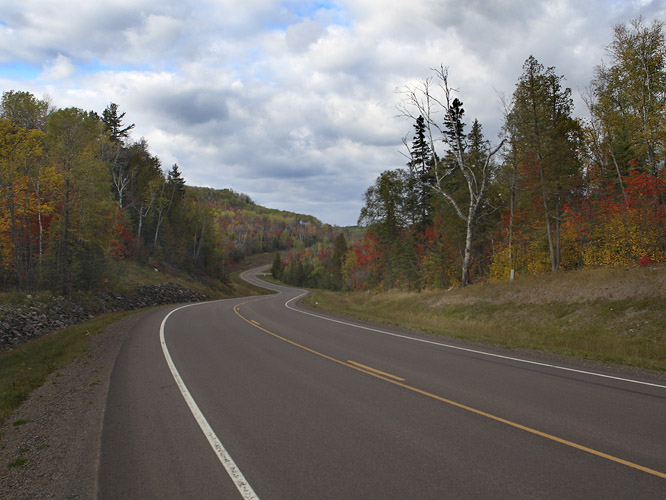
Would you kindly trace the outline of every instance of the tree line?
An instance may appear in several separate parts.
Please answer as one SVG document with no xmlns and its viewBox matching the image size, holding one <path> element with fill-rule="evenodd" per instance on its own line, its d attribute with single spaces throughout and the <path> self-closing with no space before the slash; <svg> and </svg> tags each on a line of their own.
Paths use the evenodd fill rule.
<svg viewBox="0 0 666 500">
<path fill-rule="evenodd" d="M 321 224 L 311 217 L 258 207 L 248 196 L 229 190 L 187 187 L 178 164 L 164 170 L 159 158 L 151 153 L 146 139 L 131 140 L 130 133 L 135 124 L 126 124 L 117 104 L 111 103 L 101 114 L 76 108 L 56 109 L 50 102 L 23 91 L 3 92 L 0 104 L 0 283 L 3 290 L 26 290 L 49 289 L 62 294 L 103 286 L 112 276 L 115 262 L 131 260 L 157 267 L 205 274 L 225 281 L 232 263 L 252 253 L 277 250 L 311 244 L 318 238 Z"/>
<path fill-rule="evenodd" d="M 607 47 L 608 61 L 597 66 L 585 96 L 589 118 L 575 118 L 572 93 L 554 67 L 546 67 L 533 56 L 527 58 L 510 100 L 504 99 L 503 129 L 496 144 L 486 139 L 478 119 L 466 124 L 468 114 L 460 96 L 452 87 L 447 67 L 434 68 L 432 76 L 402 90 L 401 114 L 413 121 L 413 133 L 404 139 L 406 167 L 384 171 L 366 191 L 359 221 L 366 233 L 350 242 L 340 263 L 322 257 L 326 252 L 291 255 L 279 266 L 282 273 L 291 265 L 295 282 L 308 283 L 307 271 L 323 267 L 331 277 L 340 269 L 340 279 L 326 281 L 333 288 L 367 289 L 376 287 L 418 289 L 463 286 L 479 279 L 508 279 L 517 275 L 601 266 L 647 265 L 666 261 L 666 51 L 663 21 L 647 24 L 641 18 L 614 27 L 612 42 Z"/>
</svg>

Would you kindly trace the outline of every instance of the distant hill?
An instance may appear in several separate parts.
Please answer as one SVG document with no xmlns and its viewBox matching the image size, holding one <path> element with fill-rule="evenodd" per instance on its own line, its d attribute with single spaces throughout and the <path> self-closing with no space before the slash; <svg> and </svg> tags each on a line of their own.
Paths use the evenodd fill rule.
<svg viewBox="0 0 666 500">
<path fill-rule="evenodd" d="M 323 223 L 313 216 L 259 206 L 247 195 L 239 193 L 231 189 L 216 189 L 204 187 L 187 187 L 188 195 L 194 199 L 199 206 L 206 210 L 213 220 L 217 248 L 223 258 L 228 258 L 232 263 L 254 254 L 292 249 L 301 249 L 323 241 L 332 241 L 339 229 Z"/>
<path fill-rule="evenodd" d="M 195 193 L 198 199 L 204 200 L 217 210 L 236 212 L 242 211 L 254 213 L 259 216 L 266 216 L 270 218 L 281 218 L 287 221 L 297 220 L 303 222 L 308 222 L 315 225 L 324 226 L 318 219 L 313 216 L 309 215 L 269 208 L 258 205 L 247 194 L 239 193 L 230 188 L 217 189 L 206 187 L 187 187 L 187 189 Z"/>
</svg>

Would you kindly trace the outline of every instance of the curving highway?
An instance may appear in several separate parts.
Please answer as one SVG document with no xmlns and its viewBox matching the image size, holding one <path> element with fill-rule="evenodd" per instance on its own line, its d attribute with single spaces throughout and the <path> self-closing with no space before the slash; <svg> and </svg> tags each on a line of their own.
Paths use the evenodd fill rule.
<svg viewBox="0 0 666 500">
<path fill-rule="evenodd" d="M 653 380 L 628 378 L 614 373 L 591 372 L 579 366 L 558 366 L 490 348 L 483 350 L 429 336 L 329 316 L 297 306 L 303 291 L 258 281 L 259 268 L 244 274 L 244 279 L 279 293 L 272 295 L 168 307 L 153 311 L 129 334 L 113 369 L 104 421 L 98 483 L 99 499 L 250 499 L 360 499 L 617 498 L 666 499 L 666 383 Z"/>
</svg>

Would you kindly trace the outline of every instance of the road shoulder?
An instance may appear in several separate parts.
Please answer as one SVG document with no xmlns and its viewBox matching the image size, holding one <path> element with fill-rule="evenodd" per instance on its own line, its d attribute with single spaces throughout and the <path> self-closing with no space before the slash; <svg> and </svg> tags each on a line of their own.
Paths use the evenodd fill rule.
<svg viewBox="0 0 666 500">
<path fill-rule="evenodd" d="M 102 426 L 110 378 L 117 355 L 124 341 L 136 324 L 151 311 L 142 311 L 111 325 L 93 338 L 85 357 L 50 375 L 45 384 L 38 388 L 4 424 L 0 444 L 0 498 L 27 499 L 56 498 L 95 498 L 97 494 L 97 482 Z M 20 458 L 28 460 L 22 465 L 8 466 Z"/>
</svg>

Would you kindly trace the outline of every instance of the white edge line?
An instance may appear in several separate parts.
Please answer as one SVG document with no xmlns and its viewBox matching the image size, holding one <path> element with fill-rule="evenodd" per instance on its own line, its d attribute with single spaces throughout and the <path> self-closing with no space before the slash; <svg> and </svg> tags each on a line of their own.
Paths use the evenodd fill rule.
<svg viewBox="0 0 666 500">
<path fill-rule="evenodd" d="M 168 313 L 161 322 L 160 329 L 160 341 L 163 353 L 172 375 L 183 397 L 206 438 L 238 490 L 244 500 L 254 499 L 258 500 L 258 497 L 219 439 L 218 438 L 188 390 L 173 362 L 166 344 L 164 332 L 166 323 L 169 317 L 175 312 L 188 307 L 203 304 L 203 303 L 185 305 L 177 308 Z"/>
<path fill-rule="evenodd" d="M 509 356 L 486 352 L 454 345 L 403 335 L 361 325 L 339 320 L 316 314 L 291 306 L 290 303 L 302 297 L 309 292 L 306 291 L 301 294 L 287 301 L 284 305 L 289 309 L 304 314 L 329 321 L 378 333 L 414 341 L 477 354 L 509 360 L 522 363 L 588 375 L 660 388 L 666 389 L 666 385 L 662 385 L 648 382 L 625 378 L 603 374 L 545 363 L 522 359 Z"/>
</svg>

